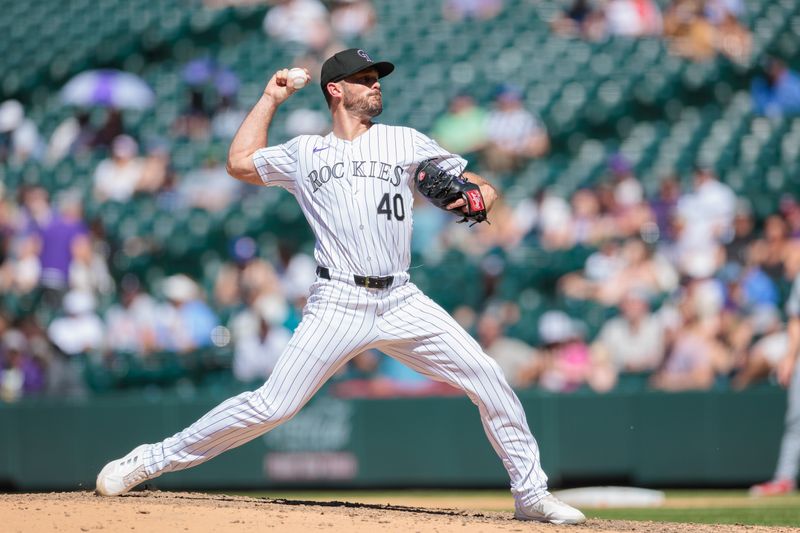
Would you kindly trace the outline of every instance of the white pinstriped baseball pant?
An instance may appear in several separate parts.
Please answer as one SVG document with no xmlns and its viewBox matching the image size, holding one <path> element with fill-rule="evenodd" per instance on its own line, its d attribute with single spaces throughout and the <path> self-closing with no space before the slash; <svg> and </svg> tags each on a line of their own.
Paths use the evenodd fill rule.
<svg viewBox="0 0 800 533">
<path fill-rule="evenodd" d="M 534 503 L 547 491 L 547 478 L 540 465 L 538 446 L 528 427 L 523 408 L 504 377 L 500 368 L 452 317 L 411 283 L 404 283 L 389 289 L 367 289 L 340 281 L 318 280 L 312 287 L 302 320 L 266 383 L 255 391 L 242 393 L 220 404 L 186 429 L 159 443 L 150 445 L 145 453 L 145 464 L 148 475 L 154 476 L 199 465 L 221 453 L 250 441 L 292 418 L 329 378 L 348 360 L 367 349 L 376 348 L 432 379 L 445 382 L 463 390 L 478 407 L 485 432 L 510 476 L 512 493 L 523 504 Z"/>
</svg>

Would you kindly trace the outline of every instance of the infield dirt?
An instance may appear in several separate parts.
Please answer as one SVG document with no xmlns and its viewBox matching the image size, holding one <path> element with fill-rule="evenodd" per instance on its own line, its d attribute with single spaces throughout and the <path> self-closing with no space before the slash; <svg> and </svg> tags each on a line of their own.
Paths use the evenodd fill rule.
<svg viewBox="0 0 800 533">
<path fill-rule="evenodd" d="M 796 533 L 799 529 L 779 527 L 686 524 L 605 520 L 590 520 L 582 526 L 557 526 L 512 520 L 511 513 L 465 511 L 456 509 L 417 507 L 386 504 L 365 504 L 329 501 L 319 502 L 173 492 L 143 491 L 116 498 L 101 498 L 90 492 L 15 494 L 0 495 L 0 531 L 17 533 L 100 531 L 107 532 L 189 532 L 240 533 L 244 531 L 272 531 L 301 532 L 320 531 L 361 533 L 388 532 L 546 532 L 550 533 L 599 531 L 603 532 L 682 533 L 730 532 L 735 533 Z"/>
</svg>

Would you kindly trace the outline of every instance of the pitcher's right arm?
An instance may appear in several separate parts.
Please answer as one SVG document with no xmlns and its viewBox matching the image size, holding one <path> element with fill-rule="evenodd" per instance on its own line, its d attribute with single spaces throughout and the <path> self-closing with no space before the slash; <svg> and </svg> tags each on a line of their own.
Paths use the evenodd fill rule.
<svg viewBox="0 0 800 533">
<path fill-rule="evenodd" d="M 260 98 L 242 123 L 233 139 L 229 150 L 226 168 L 229 174 L 238 180 L 257 185 L 265 184 L 257 171 L 252 155 L 258 150 L 268 146 L 268 131 L 277 108 L 297 90 L 287 83 L 289 69 L 283 69 L 276 72 L 269 81 Z M 311 76 L 305 71 L 309 81 Z"/>
</svg>

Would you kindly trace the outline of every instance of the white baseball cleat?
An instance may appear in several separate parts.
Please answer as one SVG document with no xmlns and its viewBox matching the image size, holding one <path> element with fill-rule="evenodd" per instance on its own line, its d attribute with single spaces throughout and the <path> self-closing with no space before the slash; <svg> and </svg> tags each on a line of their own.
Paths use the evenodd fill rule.
<svg viewBox="0 0 800 533">
<path fill-rule="evenodd" d="M 546 522 L 556 524 L 579 524 L 584 523 L 586 519 L 582 512 L 563 502 L 548 492 L 545 496 L 538 501 L 530 505 L 523 505 L 518 502 L 515 503 L 515 518 L 519 520 L 524 520 Z"/>
<path fill-rule="evenodd" d="M 143 459 L 147 444 L 142 444 L 122 458 L 111 461 L 99 472 L 96 482 L 96 493 L 105 496 L 117 496 L 125 493 L 141 483 L 156 476 L 148 476 L 146 472 Z"/>
</svg>

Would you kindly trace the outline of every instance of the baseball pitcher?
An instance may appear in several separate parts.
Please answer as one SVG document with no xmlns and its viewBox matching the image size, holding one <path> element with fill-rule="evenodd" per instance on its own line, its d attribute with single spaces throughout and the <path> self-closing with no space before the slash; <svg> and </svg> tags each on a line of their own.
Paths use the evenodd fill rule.
<svg viewBox="0 0 800 533">
<path fill-rule="evenodd" d="M 107 496 L 121 495 L 138 484 L 167 472 L 190 468 L 261 435 L 293 417 L 315 393 L 344 363 L 365 350 L 377 349 L 429 377 L 459 388 L 477 405 L 485 432 L 510 476 L 516 518 L 564 524 L 584 523 L 584 514 L 550 495 L 540 461 L 538 446 L 529 429 L 522 406 L 497 365 L 447 313 L 409 281 L 413 188 L 434 204 L 475 223 L 485 221 L 498 194 L 487 181 L 465 169 L 466 160 L 442 149 L 437 143 L 414 129 L 373 123 L 383 108 L 380 79 L 394 71 L 393 63 L 373 60 L 364 50 L 347 49 L 325 60 L 319 82 L 331 113 L 333 129 L 327 136 L 302 135 L 280 145 L 269 145 L 269 128 L 278 107 L 311 79 L 307 72 L 280 70 L 274 74 L 234 138 L 229 151 L 228 170 L 233 177 L 251 184 L 283 187 L 295 197 L 316 237 L 317 280 L 312 286 L 302 320 L 265 385 L 227 400 L 184 430 L 160 442 L 138 446 L 126 456 L 107 464 L 97 477 L 97 492 Z"/>
</svg>

